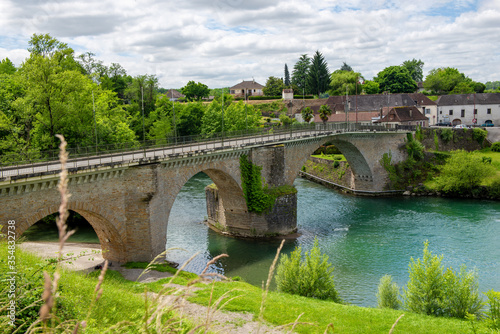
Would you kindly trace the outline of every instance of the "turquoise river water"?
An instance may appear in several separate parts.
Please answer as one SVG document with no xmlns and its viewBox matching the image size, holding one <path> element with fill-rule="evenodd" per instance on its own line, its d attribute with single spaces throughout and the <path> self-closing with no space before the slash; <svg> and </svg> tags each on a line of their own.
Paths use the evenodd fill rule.
<svg viewBox="0 0 500 334">
<path fill-rule="evenodd" d="M 345 301 L 352 304 L 371 307 L 376 306 L 376 293 L 379 280 L 384 274 L 390 274 L 398 285 L 404 286 L 408 279 L 408 266 L 411 257 L 418 258 L 422 256 L 423 242 L 429 240 L 429 248 L 433 254 L 443 255 L 443 265 L 458 270 L 461 264 L 478 271 L 480 291 L 485 292 L 492 289 L 500 292 L 500 202 L 476 200 L 463 200 L 428 197 L 367 198 L 342 194 L 309 181 L 298 178 L 294 184 L 298 191 L 298 230 L 300 237 L 285 242 L 284 253 L 290 253 L 297 246 L 301 246 L 304 251 L 309 250 L 317 236 L 321 250 L 329 256 L 330 261 L 335 267 L 334 273 L 337 290 Z M 213 272 L 218 272 L 230 277 L 239 276 L 249 283 L 260 286 L 267 277 L 269 268 L 281 240 L 262 240 L 240 239 L 221 236 L 211 230 L 202 222 L 206 214 L 204 187 L 213 181 L 202 172 L 186 183 L 176 200 L 169 219 L 167 237 L 167 248 L 179 247 L 184 250 L 171 250 L 166 259 L 181 263 L 199 251 L 198 256 L 185 269 L 200 274 L 208 261 L 223 252 L 230 256 L 220 260 L 209 269 Z"/>
</svg>

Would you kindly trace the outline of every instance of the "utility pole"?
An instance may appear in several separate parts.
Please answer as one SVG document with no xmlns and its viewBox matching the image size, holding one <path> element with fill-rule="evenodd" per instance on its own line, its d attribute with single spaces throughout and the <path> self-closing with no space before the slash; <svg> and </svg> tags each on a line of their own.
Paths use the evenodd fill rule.
<svg viewBox="0 0 500 334">
<path fill-rule="evenodd" d="M 98 138 L 96 124 L 95 106 L 94 97 L 94 91 L 92 91 L 93 110 L 94 125 L 95 139 L 96 154 L 97 154 L 98 148 Z"/>
<path fill-rule="evenodd" d="M 142 117 L 143 133 L 143 144 L 145 144 L 145 132 L 144 115 L 144 107 L 143 90 L 143 85 L 141 85 L 141 92 L 142 108 Z"/>
</svg>

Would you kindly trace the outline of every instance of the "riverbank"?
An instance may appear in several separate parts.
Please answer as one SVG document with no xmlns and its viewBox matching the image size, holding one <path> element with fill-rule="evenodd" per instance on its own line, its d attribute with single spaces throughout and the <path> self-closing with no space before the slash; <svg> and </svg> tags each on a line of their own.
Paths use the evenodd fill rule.
<svg viewBox="0 0 500 334">
<path fill-rule="evenodd" d="M 165 296 L 157 299 L 168 312 L 162 314 L 161 325 L 168 329 L 169 323 L 175 322 L 177 329 L 188 332 L 201 323 L 200 330 L 204 330 L 206 324 L 209 330 L 227 333 L 280 333 L 290 330 L 299 333 L 323 333 L 329 328 L 326 332 L 345 333 L 387 333 L 399 317 L 405 313 L 395 327 L 398 333 L 461 333 L 468 332 L 472 326 L 468 322 L 455 319 L 439 318 L 395 310 L 367 308 L 340 304 L 270 291 L 261 308 L 264 295 L 263 290 L 244 282 L 214 282 L 214 284 L 195 284 L 195 289 L 188 288 L 190 279 L 178 277 L 172 286 L 169 282 L 169 278 L 146 284 L 126 281 L 118 272 L 110 270 L 106 273 L 102 286 L 103 292 L 101 298 L 93 304 L 95 286 L 99 280 L 99 272 L 86 274 L 63 270 L 59 283 L 60 288 L 56 297 L 58 307 L 56 313 L 59 318 L 55 323 L 66 321 L 67 325 L 75 322 L 70 319 L 84 320 L 89 310 L 89 315 L 86 319 L 86 332 L 91 333 L 125 330 L 129 333 L 136 333 L 146 326 L 152 330 L 159 325 L 154 321 L 147 326 L 144 322 L 144 314 L 152 315 L 155 306 L 154 299 L 159 294 Z M 54 267 L 48 266 L 37 257 L 20 249 L 17 253 L 19 283 L 23 277 L 30 277 L 28 284 L 19 286 L 18 295 L 18 303 L 29 302 L 25 289 L 37 294 L 43 292 L 43 276 L 41 271 L 32 272 L 32 268 L 43 267 L 53 277 Z M 33 321 L 38 317 L 39 304 L 35 304 L 27 308 L 26 319 Z M 7 251 L 6 243 L 2 243 L 0 252 L 3 257 Z M 483 323 L 477 321 L 474 325 L 479 329 L 486 329 Z M 170 293 L 165 294 L 166 283 L 170 288 Z M 182 298 L 174 297 L 173 293 L 180 293 Z M 3 328 L 0 321 L 0 327 L 9 333 L 8 327 Z M 19 313 L 17 318 L 20 322 L 22 314 Z M 295 322 L 299 323 L 291 329 Z M 145 303 L 146 295 L 149 301 Z"/>
</svg>

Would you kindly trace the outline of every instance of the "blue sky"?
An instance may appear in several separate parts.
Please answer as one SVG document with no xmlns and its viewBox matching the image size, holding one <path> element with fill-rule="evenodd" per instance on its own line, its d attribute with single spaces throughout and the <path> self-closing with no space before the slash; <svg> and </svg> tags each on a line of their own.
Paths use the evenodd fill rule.
<svg viewBox="0 0 500 334">
<path fill-rule="evenodd" d="M 369 80 L 387 66 L 398 65 L 409 59 L 421 59 L 425 63 L 424 74 L 437 67 L 455 67 L 474 80 L 483 82 L 500 80 L 500 0 L 391 0 L 252 0 L 199 0 L 181 1 L 159 0 L 55 0 L 42 1 L 34 0 L 0 0 L 0 59 L 8 57 L 18 66 L 28 55 L 27 44 L 33 33 L 48 33 L 73 47 L 77 53 L 92 52 L 105 64 L 120 63 L 130 75 L 156 74 L 162 87 L 181 87 L 191 80 L 203 82 L 211 87 L 232 86 L 243 79 L 248 80 L 252 78 L 263 84 L 269 76 L 282 77 L 285 63 L 291 71 L 301 54 L 313 55 L 317 49 L 324 55 L 331 71 L 338 69 L 344 61 Z"/>
</svg>

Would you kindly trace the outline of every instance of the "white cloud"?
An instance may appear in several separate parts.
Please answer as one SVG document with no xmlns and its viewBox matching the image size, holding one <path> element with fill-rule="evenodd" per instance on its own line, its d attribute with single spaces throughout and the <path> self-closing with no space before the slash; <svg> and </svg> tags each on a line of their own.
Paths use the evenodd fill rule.
<svg viewBox="0 0 500 334">
<path fill-rule="evenodd" d="M 457 68 L 476 81 L 500 80 L 499 44 L 500 6 L 498 0 L 459 0 L 401 0 L 326 0 L 259 0 L 253 1 L 237 0 L 145 1 L 123 0 L 58 0 L 45 2 L 32 0 L 23 1 L 0 0 L 0 58 L 8 57 L 18 65 L 27 55 L 27 43 L 32 33 L 48 33 L 71 46 L 79 53 L 91 51 L 107 64 L 119 63 L 132 75 L 157 74 L 163 87 L 181 87 L 191 80 L 200 81 L 212 87 L 231 86 L 243 79 L 254 78 L 263 84 L 270 75 L 282 77 L 285 62 L 291 70 L 301 54 L 312 54 L 317 50 L 323 53 L 331 71 L 339 68 L 344 60 L 368 80 L 387 66 L 400 64 L 405 60 L 415 58 L 425 61 L 424 73 L 436 67 L 448 66 Z"/>
</svg>

